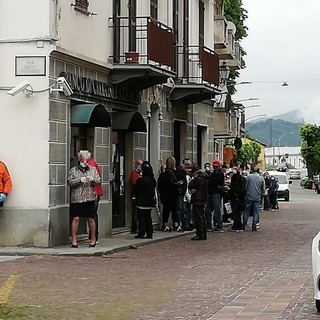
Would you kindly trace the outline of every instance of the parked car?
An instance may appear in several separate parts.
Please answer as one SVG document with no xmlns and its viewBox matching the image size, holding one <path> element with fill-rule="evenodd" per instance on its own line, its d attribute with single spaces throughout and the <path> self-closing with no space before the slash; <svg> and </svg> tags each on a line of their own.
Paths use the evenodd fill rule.
<svg viewBox="0 0 320 320">
<path fill-rule="evenodd" d="M 290 169 L 289 172 L 289 178 L 292 179 L 301 179 L 301 171 L 296 169 Z"/>
<path fill-rule="evenodd" d="M 289 185 L 292 184 L 292 181 L 288 179 L 288 178 L 287 174 L 283 172 L 273 171 L 268 171 L 269 175 L 272 176 L 276 176 L 274 177 L 278 180 L 279 186 L 277 193 L 278 200 L 279 198 L 283 198 L 285 201 L 289 201 L 290 197 L 290 190 Z"/>
<path fill-rule="evenodd" d="M 313 238 L 312 247 L 312 271 L 313 281 L 314 291 L 314 295 L 316 306 L 317 311 L 320 312 L 320 232 Z"/>
</svg>

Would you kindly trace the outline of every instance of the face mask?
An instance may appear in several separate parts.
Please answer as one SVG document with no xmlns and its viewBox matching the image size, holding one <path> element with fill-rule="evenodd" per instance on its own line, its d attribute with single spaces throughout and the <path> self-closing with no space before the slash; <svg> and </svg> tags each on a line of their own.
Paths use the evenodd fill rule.
<svg viewBox="0 0 320 320">
<path fill-rule="evenodd" d="M 205 167 L 205 171 L 208 172 L 210 171 L 210 167 Z"/>
<path fill-rule="evenodd" d="M 141 173 L 142 171 L 141 166 L 137 166 L 136 169 L 137 172 Z"/>
<path fill-rule="evenodd" d="M 233 173 L 236 174 L 237 172 L 236 168 L 234 171 L 233 169 Z"/>
<path fill-rule="evenodd" d="M 86 163 L 80 163 L 81 168 L 87 168 L 88 166 L 88 164 Z"/>
</svg>

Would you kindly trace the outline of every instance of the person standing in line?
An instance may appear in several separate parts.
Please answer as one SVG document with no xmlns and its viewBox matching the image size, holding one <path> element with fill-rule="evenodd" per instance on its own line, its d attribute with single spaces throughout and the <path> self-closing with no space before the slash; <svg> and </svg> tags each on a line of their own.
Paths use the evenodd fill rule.
<svg viewBox="0 0 320 320">
<path fill-rule="evenodd" d="M 234 219 L 233 224 L 229 231 L 241 232 L 242 230 L 241 216 L 243 211 L 245 207 L 246 185 L 246 179 L 242 175 L 239 167 L 234 165 L 233 172 L 231 178 L 230 191 L 229 191 L 231 203 L 233 218 Z"/>
<path fill-rule="evenodd" d="M 279 187 L 279 184 L 275 176 L 271 176 L 270 178 L 269 187 L 269 194 L 271 210 L 273 212 L 277 210 L 277 191 Z"/>
<path fill-rule="evenodd" d="M 95 190 L 95 186 L 101 182 L 100 176 L 95 168 L 88 165 L 88 157 L 79 152 L 78 156 L 79 164 L 70 169 L 68 177 L 68 184 L 71 189 L 70 202 L 70 214 L 72 218 L 71 233 L 71 247 L 76 248 L 78 247 L 76 235 L 79 227 L 80 217 L 85 217 L 89 226 L 91 237 L 89 247 L 95 247 L 96 243 L 95 232 L 95 223 L 94 219 L 95 213 L 95 201 L 97 196 Z"/>
<path fill-rule="evenodd" d="M 205 208 L 205 212 L 207 227 L 208 231 L 223 232 L 223 226 L 221 214 L 221 193 L 224 187 L 225 178 L 223 173 L 221 169 L 221 163 L 218 159 L 212 162 L 213 170 L 208 180 L 208 196 L 207 203 Z M 212 211 L 214 211 L 213 222 L 214 220 L 214 229 L 212 223 Z"/>
<path fill-rule="evenodd" d="M 136 204 L 138 220 L 139 229 L 138 234 L 134 237 L 144 239 L 142 238 L 153 239 L 153 230 L 151 212 L 152 208 L 156 207 L 155 195 L 156 181 L 154 177 L 152 167 L 146 163 L 142 163 L 142 174 L 141 178 L 137 179 L 133 189 L 134 193 L 136 197 Z"/>
<path fill-rule="evenodd" d="M 98 213 L 98 209 L 100 200 L 103 195 L 103 190 L 102 185 L 103 184 L 99 183 L 95 185 L 95 190 L 97 197 L 95 201 L 95 207 L 94 205 L 95 213 L 94 217 L 95 223 L 95 227 L 96 231 L 95 232 L 96 238 L 96 242 L 98 245 L 99 232 Z M 101 174 L 100 169 L 98 165 L 94 159 L 92 157 L 90 152 L 88 152 L 88 161 L 87 161 L 89 166 L 93 166 L 97 171 L 100 178 L 101 180 Z M 89 240 L 91 240 L 91 235 L 89 231 Z"/>
<path fill-rule="evenodd" d="M 243 217 L 243 230 L 245 230 L 248 220 L 249 215 L 251 211 L 253 212 L 252 227 L 252 231 L 257 231 L 257 225 L 259 222 L 260 203 L 261 203 L 263 195 L 265 191 L 265 182 L 263 178 L 259 173 L 259 168 L 254 166 L 253 172 L 248 175 L 246 179 L 246 188 L 245 207 Z"/>
<path fill-rule="evenodd" d="M 178 188 L 181 184 L 177 179 L 175 172 L 175 164 L 176 166 L 175 158 L 169 157 L 166 161 L 166 167 L 164 175 L 161 181 L 161 188 L 159 188 L 160 195 L 163 205 L 162 228 L 164 232 L 172 231 L 172 228 L 169 227 L 168 224 L 170 212 L 172 216 L 173 226 L 177 230 L 178 225 L 176 210 L 177 199 L 178 193 Z"/>
<path fill-rule="evenodd" d="M 188 189 L 187 182 L 187 176 L 186 167 L 191 165 L 189 164 L 192 162 L 188 159 L 184 159 L 182 163 L 183 164 L 178 165 L 176 170 L 176 174 L 177 180 L 181 183 L 178 187 L 177 204 L 177 218 L 178 226 L 176 230 L 176 231 L 181 232 L 182 232 L 188 229 L 187 212 L 186 202 L 184 200 Z"/>
<path fill-rule="evenodd" d="M 143 161 L 141 159 L 137 159 L 135 162 L 134 167 L 130 175 L 131 195 L 132 210 L 131 214 L 132 220 L 131 230 L 131 234 L 136 234 L 138 231 L 138 222 L 136 204 L 136 197 L 133 190 L 134 190 L 134 186 L 137 180 L 141 177 L 142 165 Z"/>
<path fill-rule="evenodd" d="M 6 200 L 11 191 L 12 187 L 12 180 L 9 172 L 4 162 L 0 161 L 0 207 L 3 207 L 4 203 Z"/>
<path fill-rule="evenodd" d="M 206 174 L 201 172 L 201 168 L 197 165 L 195 163 L 192 167 L 191 172 L 194 178 L 190 182 L 188 187 L 191 192 L 191 202 L 193 206 L 193 213 L 196 231 L 196 236 L 190 239 L 193 240 L 207 240 L 206 218 L 205 217 L 204 210 L 206 203 L 208 195 L 208 179 Z"/>
</svg>

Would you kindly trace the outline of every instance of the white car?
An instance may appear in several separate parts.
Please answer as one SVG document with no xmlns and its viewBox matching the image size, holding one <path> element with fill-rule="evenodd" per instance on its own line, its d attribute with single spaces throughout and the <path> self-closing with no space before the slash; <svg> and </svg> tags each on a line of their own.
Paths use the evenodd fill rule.
<svg viewBox="0 0 320 320">
<path fill-rule="evenodd" d="M 278 180 L 279 186 L 277 193 L 277 197 L 280 198 L 284 198 L 285 201 L 289 201 L 290 197 L 290 190 L 289 186 L 292 182 L 292 181 L 288 179 L 287 173 L 283 172 L 273 171 L 268 171 L 269 175 L 272 176 L 273 176 Z"/>
<path fill-rule="evenodd" d="M 313 238 L 312 247 L 312 269 L 313 279 L 314 291 L 314 295 L 316 306 L 317 311 L 320 312 L 320 232 Z"/>
</svg>

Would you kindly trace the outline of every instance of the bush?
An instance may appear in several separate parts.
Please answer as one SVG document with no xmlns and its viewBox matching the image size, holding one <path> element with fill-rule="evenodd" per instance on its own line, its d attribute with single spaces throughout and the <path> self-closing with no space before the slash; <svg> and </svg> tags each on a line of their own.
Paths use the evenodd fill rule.
<svg viewBox="0 0 320 320">
<path fill-rule="evenodd" d="M 300 183 L 300 186 L 306 189 L 312 189 L 312 187 L 313 179 L 312 179 L 305 177 L 307 178 L 303 178 Z"/>
</svg>

